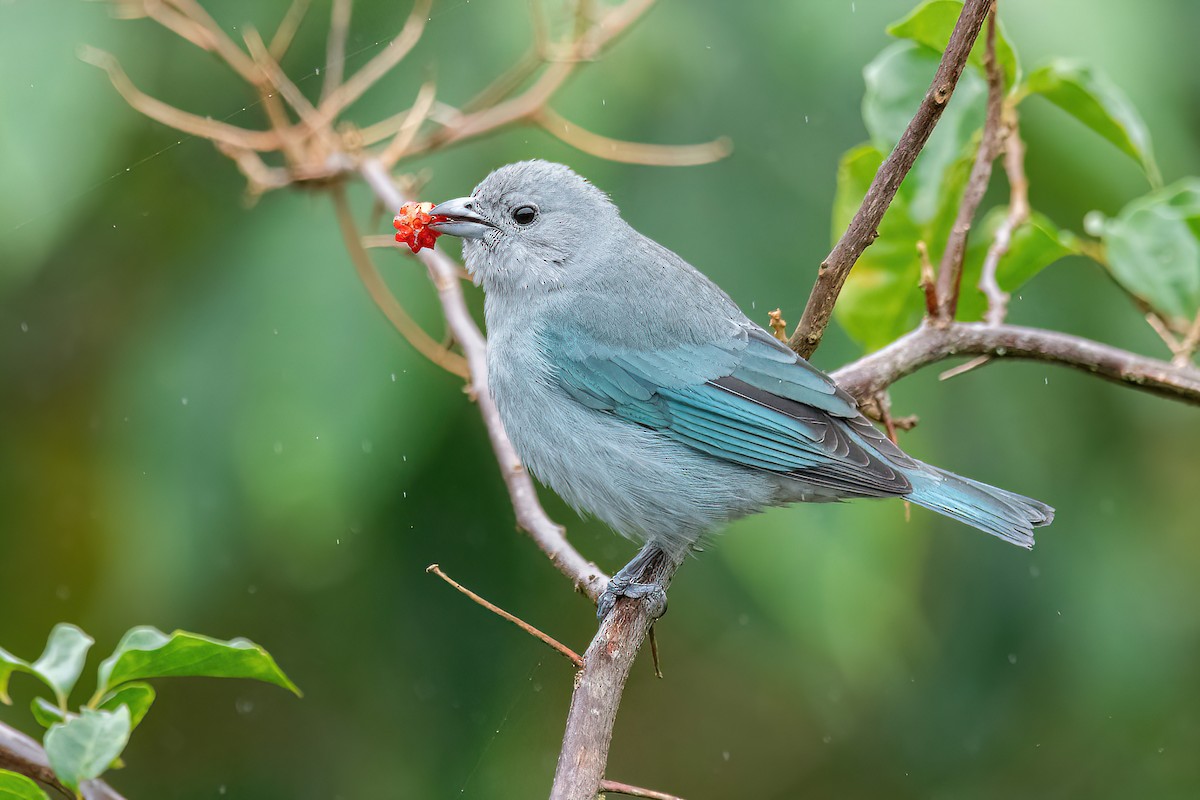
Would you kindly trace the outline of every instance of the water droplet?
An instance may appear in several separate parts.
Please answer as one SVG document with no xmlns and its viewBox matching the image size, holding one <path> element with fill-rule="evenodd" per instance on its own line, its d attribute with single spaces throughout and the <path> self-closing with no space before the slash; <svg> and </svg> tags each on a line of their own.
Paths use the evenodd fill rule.
<svg viewBox="0 0 1200 800">
<path fill-rule="evenodd" d="M 731 755 L 729 751 L 723 751 L 722 753 L 722 757 L 724 761 L 728 762 L 730 759 Z"/>
<path fill-rule="evenodd" d="M 1040 569 L 1035 565 L 1031 565 L 1029 569 L 1030 574 L 1032 578 L 1036 578 L 1040 577 Z"/>
<path fill-rule="evenodd" d="M 257 590 L 257 586 L 252 584 L 247 586 L 247 593 L 252 595 L 256 594 Z"/>
<path fill-rule="evenodd" d="M 29 330 L 29 326 L 27 322 L 23 321 L 20 324 L 20 329 L 23 333 L 27 333 Z"/>
<path fill-rule="evenodd" d="M 396 373 L 392 372 L 390 377 L 391 377 L 392 382 L 396 382 L 397 378 L 397 377 Z"/>
<path fill-rule="evenodd" d="M 1009 663 L 1015 665 L 1017 662 L 1017 655 L 1014 653 L 1010 653 L 1008 656 Z"/>
<path fill-rule="evenodd" d="M 185 396 L 181 397 L 181 404 L 185 406 L 187 406 L 189 401 L 188 402 L 188 397 Z"/>
<path fill-rule="evenodd" d="M 282 454 L 283 450 L 283 443 L 279 441 L 273 442 L 273 450 L 277 455 Z"/>
<path fill-rule="evenodd" d="M 825 734 L 822 738 L 823 743 L 827 744 L 831 743 L 833 738 L 831 734 Z"/>
<path fill-rule="evenodd" d="M 370 440 L 364 439 L 361 443 L 361 447 L 364 453 L 371 453 L 373 450 L 373 444 Z"/>
<path fill-rule="evenodd" d="M 70 595 L 70 588 L 64 584 L 60 584 L 56 589 L 56 597 L 61 601 L 65 601 L 69 599 Z"/>
<path fill-rule="evenodd" d="M 238 699 L 235 703 L 235 708 L 238 713 L 244 715 L 253 712 L 254 706 L 252 701 L 245 699 Z"/>
</svg>

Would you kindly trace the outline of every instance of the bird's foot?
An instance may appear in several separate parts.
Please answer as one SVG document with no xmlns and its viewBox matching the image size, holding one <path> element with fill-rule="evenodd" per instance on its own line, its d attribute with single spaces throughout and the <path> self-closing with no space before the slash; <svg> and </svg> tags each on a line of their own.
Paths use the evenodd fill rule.
<svg viewBox="0 0 1200 800">
<path fill-rule="evenodd" d="M 657 583 L 638 583 L 619 573 L 609 581 L 607 587 L 597 602 L 597 618 L 602 622 L 611 611 L 619 598 L 625 597 L 645 602 L 650 617 L 655 620 L 661 618 L 667 611 L 667 596 L 665 588 Z"/>
</svg>

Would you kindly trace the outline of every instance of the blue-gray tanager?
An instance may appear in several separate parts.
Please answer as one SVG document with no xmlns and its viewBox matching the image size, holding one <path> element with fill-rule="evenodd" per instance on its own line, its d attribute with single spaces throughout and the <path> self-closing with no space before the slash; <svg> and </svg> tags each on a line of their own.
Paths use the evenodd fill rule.
<svg viewBox="0 0 1200 800">
<path fill-rule="evenodd" d="M 853 397 L 747 317 L 722 290 L 673 252 L 633 230 L 604 193 L 563 165 L 529 160 L 499 168 L 476 187 L 472 195 L 439 204 L 430 213 L 447 218 L 431 227 L 462 238 L 466 268 L 485 291 L 489 379 L 500 416 L 518 453 L 534 474 L 578 510 L 600 518 L 621 534 L 644 543 L 643 551 L 613 579 L 599 607 L 602 616 L 619 595 L 666 599 L 660 587 L 633 582 L 648 559 L 666 555 L 676 563 L 708 533 L 737 518 L 769 507 L 803 501 L 901 497 L 1026 548 L 1033 546 L 1032 528 L 1050 523 L 1054 510 L 1041 502 L 949 473 L 905 455 L 861 414 Z"/>
</svg>

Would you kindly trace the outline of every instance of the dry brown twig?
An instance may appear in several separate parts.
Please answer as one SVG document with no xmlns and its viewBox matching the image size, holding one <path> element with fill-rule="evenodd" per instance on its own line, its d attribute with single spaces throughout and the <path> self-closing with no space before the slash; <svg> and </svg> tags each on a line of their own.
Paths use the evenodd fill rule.
<svg viewBox="0 0 1200 800">
<path fill-rule="evenodd" d="M 453 353 L 415 325 L 383 281 L 364 248 L 340 182 L 360 176 L 386 208 L 398 208 L 406 199 L 391 170 L 399 162 L 519 124 L 537 125 L 578 148 L 612 160 L 660 164 L 704 163 L 729 153 L 726 140 L 683 147 L 620 142 L 579 128 L 550 110 L 548 103 L 579 66 L 600 56 L 653 5 L 654 0 L 629 0 L 601 10 L 581 1 L 573 35 L 566 42 L 548 42 L 547 25 L 535 18 L 535 47 L 460 109 L 435 100 L 431 82 L 422 86 L 410 108 L 363 128 L 338 123 L 344 111 L 398 64 L 417 45 L 428 19 L 429 0 L 418 0 L 398 35 L 363 68 L 344 79 L 345 42 L 351 16 L 351 0 L 333 0 L 322 97 L 310 102 L 278 66 L 307 8 L 308 0 L 295 0 L 268 45 L 251 30 L 243 51 L 194 0 L 118 0 L 123 17 L 148 17 L 226 62 L 259 95 L 271 128 L 253 131 L 183 111 L 140 92 L 111 55 L 86 47 L 80 56 L 105 70 L 117 91 L 136 110 L 177 130 L 212 141 L 245 174 L 251 195 L 289 186 L 330 186 L 349 255 L 370 295 L 401 334 L 426 356 L 469 381 L 512 501 L 518 524 L 579 590 L 595 601 L 607 583 L 606 575 L 574 549 L 538 502 L 534 488 L 504 431 L 488 389 L 484 339 L 464 300 L 461 267 L 436 250 L 418 254 L 436 288 L 448 331 L 462 353 Z M 938 291 L 930 274 L 924 275 L 930 316 L 940 318 L 834 374 L 859 399 L 875 398 L 893 430 L 903 422 L 886 414 L 886 388 L 922 366 L 959 354 L 1030 358 L 1065 364 L 1167 396 L 1200 403 L 1200 371 L 1145 358 L 1065 334 L 1001 325 L 1004 307 L 993 278 L 1013 233 L 1028 213 L 1015 121 L 993 116 L 998 69 L 994 58 L 994 14 L 989 33 L 989 123 L 975 164 L 979 169 L 960 211 L 962 245 L 1002 140 L 1013 194 L 1008 218 L 988 253 L 989 324 L 958 323 L 952 320 L 961 260 L 957 245 L 941 271 L 948 288 Z M 808 357 L 819 344 L 847 274 L 876 236 L 878 224 L 944 110 L 995 0 L 966 0 L 929 90 L 897 146 L 881 166 L 859 210 L 821 268 L 801 321 L 788 343 Z M 583 657 L 567 722 L 552 799 L 583 800 L 602 790 L 668 800 L 674 796 L 604 780 L 608 749 L 625 679 L 652 622 L 643 604 L 622 599 L 604 621 Z M 677 565 L 664 562 L 648 564 L 641 580 L 669 582 Z M 1193 350 L 1200 342 L 1200 320 L 1187 338 Z M 269 165 L 263 155 L 283 160 Z"/>
</svg>

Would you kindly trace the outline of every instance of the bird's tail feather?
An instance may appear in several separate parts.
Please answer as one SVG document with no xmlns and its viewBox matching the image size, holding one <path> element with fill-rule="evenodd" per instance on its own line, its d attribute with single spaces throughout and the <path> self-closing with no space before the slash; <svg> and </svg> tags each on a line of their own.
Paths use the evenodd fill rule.
<svg viewBox="0 0 1200 800">
<path fill-rule="evenodd" d="M 1054 518 L 1054 509 L 1039 501 L 966 478 L 922 463 L 920 472 L 907 473 L 913 488 L 907 499 L 921 506 L 958 520 L 1026 549 L 1034 545 L 1033 528 L 1048 525 Z"/>
</svg>

